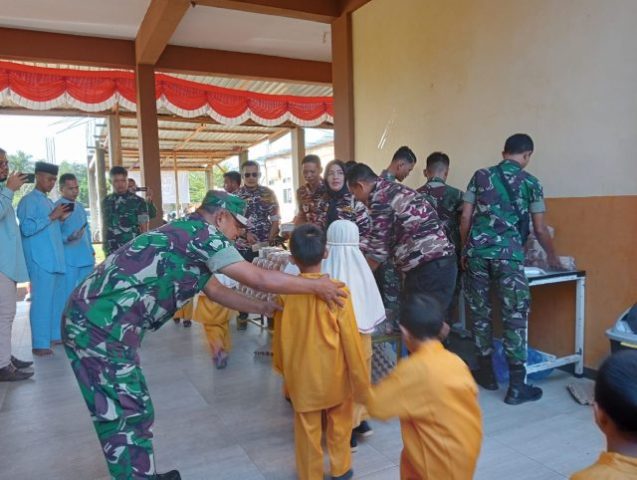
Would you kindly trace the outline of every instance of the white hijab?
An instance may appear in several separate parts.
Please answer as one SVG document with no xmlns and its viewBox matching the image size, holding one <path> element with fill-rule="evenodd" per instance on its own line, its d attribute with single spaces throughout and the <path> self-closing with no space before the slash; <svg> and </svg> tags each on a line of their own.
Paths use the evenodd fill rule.
<svg viewBox="0 0 637 480">
<path fill-rule="evenodd" d="M 385 311 L 380 294 L 371 270 L 359 247 L 359 231 L 355 223 L 345 220 L 337 220 L 332 223 L 327 232 L 327 238 L 328 258 L 322 262 L 322 272 L 328 274 L 333 278 L 346 283 L 351 293 L 353 306 L 359 331 L 368 334 L 373 332 L 374 328 L 386 318 Z"/>
</svg>

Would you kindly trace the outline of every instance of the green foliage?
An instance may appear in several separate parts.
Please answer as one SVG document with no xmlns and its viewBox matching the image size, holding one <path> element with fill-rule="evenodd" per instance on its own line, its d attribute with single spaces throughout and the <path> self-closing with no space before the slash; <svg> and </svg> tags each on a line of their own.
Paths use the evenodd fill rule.
<svg viewBox="0 0 637 480">
<path fill-rule="evenodd" d="M 204 197 L 206 193 L 206 189 L 205 172 L 189 172 L 189 184 L 190 202 L 196 204 L 200 204 Z"/>
</svg>

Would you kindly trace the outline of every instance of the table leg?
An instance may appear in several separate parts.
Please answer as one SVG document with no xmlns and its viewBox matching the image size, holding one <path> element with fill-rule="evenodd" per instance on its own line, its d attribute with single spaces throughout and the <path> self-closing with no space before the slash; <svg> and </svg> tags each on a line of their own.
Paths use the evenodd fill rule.
<svg viewBox="0 0 637 480">
<path fill-rule="evenodd" d="M 575 352 L 580 355 L 580 360 L 576 363 L 574 371 L 576 376 L 579 377 L 583 376 L 584 370 L 584 344 L 585 340 L 584 336 L 585 326 L 585 290 L 586 278 L 582 277 L 577 280 L 576 285 L 576 308 L 575 331 Z"/>
</svg>

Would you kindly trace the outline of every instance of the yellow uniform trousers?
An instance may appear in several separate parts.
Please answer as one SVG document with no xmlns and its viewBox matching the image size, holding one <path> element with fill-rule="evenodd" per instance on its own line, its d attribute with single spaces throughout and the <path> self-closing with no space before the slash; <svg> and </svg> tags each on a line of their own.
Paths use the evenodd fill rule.
<svg viewBox="0 0 637 480">
<path fill-rule="evenodd" d="M 173 317 L 175 319 L 192 320 L 193 316 L 193 300 L 189 300 L 183 307 L 176 311 Z"/>
<path fill-rule="evenodd" d="M 231 337 L 229 327 L 229 322 L 232 311 L 225 307 L 208 299 L 205 295 L 200 295 L 197 301 L 197 305 L 194 312 L 193 319 L 202 324 L 209 344 L 214 354 L 216 354 L 222 349 L 226 352 L 230 351 L 232 347 Z"/>
<path fill-rule="evenodd" d="M 344 475 L 351 467 L 351 455 L 350 442 L 352 427 L 352 415 L 353 403 L 351 397 L 344 402 L 329 409 L 306 412 L 295 412 L 294 428 L 295 432 L 295 448 L 297 473 L 300 480 L 323 480 L 323 452 L 321 444 L 323 430 L 322 425 L 324 415 L 326 422 L 326 442 L 330 463 L 330 476 L 337 476 Z"/>
<path fill-rule="evenodd" d="M 363 354 L 367 362 L 368 371 L 371 373 L 372 355 L 373 355 L 372 344 L 372 338 L 371 334 L 361 334 L 360 335 Z M 353 420 L 352 425 L 354 429 L 359 426 L 361 422 L 367 420 L 369 417 L 367 410 L 363 404 L 354 403 L 353 408 Z"/>
</svg>

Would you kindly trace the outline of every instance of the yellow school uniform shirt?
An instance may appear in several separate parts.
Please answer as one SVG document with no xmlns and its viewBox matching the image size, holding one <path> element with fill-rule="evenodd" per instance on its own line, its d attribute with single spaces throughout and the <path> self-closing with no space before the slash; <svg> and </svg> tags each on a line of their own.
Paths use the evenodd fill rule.
<svg viewBox="0 0 637 480">
<path fill-rule="evenodd" d="M 425 343 L 408 357 L 400 361 L 395 370 L 369 392 L 366 404 L 371 416 L 384 420 L 394 417 L 400 417 L 402 435 L 404 446 L 401 457 L 401 479 L 426 480 L 468 480 L 473 478 L 482 442 L 482 426 L 477 387 L 467 367 L 460 358 L 444 349 L 440 341 L 432 340 Z"/>
<path fill-rule="evenodd" d="M 570 480 L 637 480 L 637 458 L 625 456 L 617 453 L 603 452 L 596 463 L 585 469 L 572 475 Z"/>
<path fill-rule="evenodd" d="M 327 304 L 314 295 L 282 295 L 279 300 L 284 310 L 275 314 L 275 330 L 273 340 L 273 367 L 282 374 L 293 405 L 296 412 L 307 412 L 321 410 L 333 407 L 342 403 L 352 395 L 361 399 L 369 385 L 369 375 L 363 353 L 359 334 L 349 292 L 344 307 L 335 307 L 332 312 Z M 322 274 L 300 274 L 306 278 L 319 278 Z"/>
</svg>

